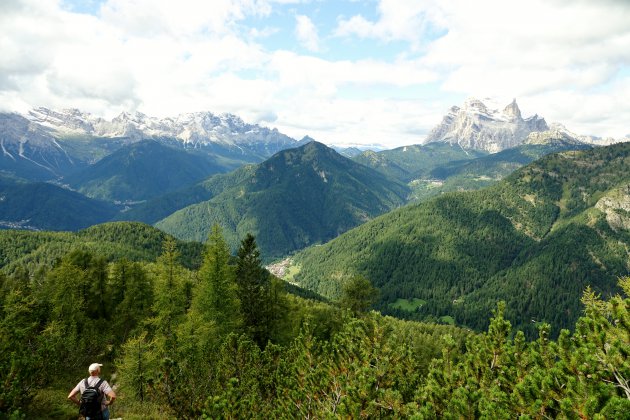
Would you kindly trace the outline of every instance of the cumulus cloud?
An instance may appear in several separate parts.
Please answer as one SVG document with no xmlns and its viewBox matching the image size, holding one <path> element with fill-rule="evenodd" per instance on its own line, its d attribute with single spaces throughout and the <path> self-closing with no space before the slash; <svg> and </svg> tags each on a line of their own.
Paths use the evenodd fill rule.
<svg viewBox="0 0 630 420">
<path fill-rule="evenodd" d="M 356 15 L 349 18 L 340 18 L 335 32 L 337 36 L 348 36 L 353 35 L 362 38 L 375 38 L 387 41 L 402 40 L 411 42 L 415 46 L 422 44 L 429 31 L 440 31 L 445 25 L 443 11 L 439 6 L 439 2 L 435 0 L 381 0 L 378 5 L 379 19 L 372 22 L 361 15 Z"/>
<path fill-rule="evenodd" d="M 302 15 L 296 15 L 296 23 L 295 34 L 297 38 L 304 47 L 308 50 L 314 52 L 319 51 L 320 48 L 319 43 L 319 38 L 316 26 L 308 16 Z"/>
<path fill-rule="evenodd" d="M 298 138 L 308 133 L 323 141 L 343 143 L 380 142 L 391 145 L 421 142 L 423 133 L 439 122 L 445 110 L 469 96 L 516 97 L 525 114 L 539 113 L 549 121 L 560 121 L 578 133 L 620 136 L 629 132 L 630 110 L 630 31 L 626 16 L 630 16 L 630 2 L 617 0 L 595 2 L 583 0 L 532 0 L 528 3 L 493 0 L 380 0 L 374 3 L 376 15 L 351 14 L 327 21 L 331 14 L 317 11 L 330 6 L 324 2 L 304 7 L 301 0 L 218 0 L 206 3 L 193 0 L 106 0 L 94 15 L 74 13 L 63 6 L 68 0 L 7 0 L 0 2 L 0 107 L 19 111 L 31 106 L 75 107 L 106 117 L 124 110 L 139 110 L 158 117 L 199 110 L 237 113 L 247 120 L 267 122 Z M 380 57 L 377 50 L 353 51 L 352 59 L 344 59 L 340 45 L 322 47 L 322 40 L 332 39 L 339 45 L 361 39 L 361 45 L 377 45 L 382 49 L 395 44 L 400 53 Z M 418 93 L 396 98 L 390 91 Z M 280 48 L 273 44 L 284 34 Z"/>
<path fill-rule="evenodd" d="M 249 15 L 267 15 L 272 8 L 267 1 L 247 0 L 213 0 L 209 2 L 201 2 L 197 0 L 109 0 L 101 7 L 100 14 L 105 22 L 124 31 L 124 34 L 150 37 L 162 35 L 166 35 L 178 37 L 201 33 L 224 34 L 229 32 L 234 24 Z"/>
</svg>

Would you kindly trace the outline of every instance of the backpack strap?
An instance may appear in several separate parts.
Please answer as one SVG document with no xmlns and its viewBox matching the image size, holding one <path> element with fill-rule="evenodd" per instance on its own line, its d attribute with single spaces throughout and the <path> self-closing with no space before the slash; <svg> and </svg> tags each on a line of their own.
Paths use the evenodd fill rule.
<svg viewBox="0 0 630 420">
<path fill-rule="evenodd" d="M 100 378 L 100 379 L 94 386 L 94 388 L 98 389 L 100 392 L 100 387 L 103 382 L 104 382 L 104 378 Z M 86 378 L 85 380 L 84 378 L 85 388 L 91 387 L 90 386 L 88 380 L 90 378 Z"/>
</svg>

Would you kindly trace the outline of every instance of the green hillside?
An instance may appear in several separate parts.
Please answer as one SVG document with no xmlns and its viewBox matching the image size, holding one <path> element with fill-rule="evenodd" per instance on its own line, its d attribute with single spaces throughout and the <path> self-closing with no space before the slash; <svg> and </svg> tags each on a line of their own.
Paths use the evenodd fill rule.
<svg viewBox="0 0 630 420">
<path fill-rule="evenodd" d="M 592 147 L 563 137 L 561 133 L 547 136 L 536 144 L 525 144 L 493 154 L 475 150 L 464 150 L 459 145 L 437 142 L 424 145 L 412 145 L 379 152 L 367 151 L 353 158 L 354 161 L 361 163 L 391 177 L 407 183 L 412 192 L 409 199 L 413 201 L 426 199 L 446 192 L 476 190 L 493 184 L 507 176 L 517 169 L 548 154 L 570 150 L 585 150 Z"/>
<path fill-rule="evenodd" d="M 234 250 L 239 238 L 250 232 L 256 236 L 262 254 L 266 260 L 279 257 L 306 246 L 328 240 L 351 228 L 404 203 L 408 190 L 405 186 L 371 169 L 347 159 L 320 143 L 312 142 L 299 148 L 282 151 L 261 164 L 242 168 L 230 174 L 212 178 L 207 188 L 222 192 L 207 201 L 184 208 L 157 223 L 157 227 L 182 239 L 203 241 L 207 238 L 210 227 L 216 223 L 223 227 L 226 238 Z"/>
<path fill-rule="evenodd" d="M 134 261 L 153 261 L 161 254 L 163 241 L 170 236 L 155 228 L 141 223 L 116 222 L 96 225 L 75 233 L 69 232 L 36 232 L 12 230 L 0 230 L 0 269 L 6 273 L 11 273 L 18 267 L 26 267 L 29 271 L 33 271 L 42 266 L 52 266 L 55 261 L 74 250 L 89 251 L 100 255 L 109 260 L 124 258 Z M 197 267 L 200 263 L 200 258 L 203 246 L 199 243 L 189 242 L 178 242 L 178 247 L 182 255 L 182 262 L 188 267 Z"/>
<path fill-rule="evenodd" d="M 353 160 L 378 171 L 388 176 L 406 183 L 428 174 L 434 169 L 446 164 L 453 162 L 468 161 L 486 155 L 486 152 L 473 150 L 464 150 L 460 146 L 447 143 L 436 142 L 425 145 L 411 145 L 378 152 L 366 151 L 354 157 Z"/>
<path fill-rule="evenodd" d="M 114 205 L 103 201 L 91 199 L 81 194 L 50 184 L 42 182 L 24 182 L 0 175 L 0 227 L 36 230 L 78 230 L 94 224 L 102 223 L 111 219 L 118 210 Z"/>
<path fill-rule="evenodd" d="M 231 187 L 251 178 L 256 170 L 257 165 L 245 165 L 238 170 L 225 174 L 217 174 L 197 184 L 180 189 L 157 197 L 135 205 L 117 215 L 116 220 L 139 221 L 149 224 L 153 224 L 179 210 L 190 205 L 209 200 L 216 195 Z"/>
<path fill-rule="evenodd" d="M 417 319 L 453 318 L 457 324 L 482 329 L 487 325 L 488 314 L 499 299 L 507 302 L 507 316 L 531 335 L 537 322 L 545 320 L 560 328 L 573 325 L 579 314 L 579 295 L 589 284 L 596 291 L 607 295 L 616 290 L 616 278 L 629 272 L 628 249 L 630 245 L 628 209 L 630 173 L 630 143 L 584 151 L 572 151 L 548 156 L 519 170 L 498 184 L 480 191 L 444 194 L 426 202 L 401 208 L 354 229 L 325 245 L 308 249 L 293 258 L 294 281 L 327 297 L 338 296 L 343 280 L 357 273 L 368 277 L 381 291 L 380 310 Z M 399 298 L 425 301 L 408 312 L 394 307 Z"/>
<path fill-rule="evenodd" d="M 564 141 L 560 139 L 554 139 L 545 144 L 525 144 L 496 153 L 468 160 L 448 162 L 431 170 L 428 174 L 424 174 L 424 179 L 415 179 L 409 183 L 412 190 L 411 199 L 422 200 L 445 192 L 456 191 L 476 190 L 493 184 L 509 175 L 517 169 L 538 159 L 549 154 L 563 151 L 576 150 L 587 150 L 593 147 L 589 145 Z"/>
<path fill-rule="evenodd" d="M 221 172 L 225 170 L 214 158 L 195 154 L 179 149 L 167 146 L 154 140 L 145 140 L 121 148 L 92 165 L 65 178 L 65 182 L 88 196 L 107 200 L 128 201 L 146 200 L 181 188 L 185 185 L 191 185 L 214 173 Z"/>
<path fill-rule="evenodd" d="M 162 252 L 155 262 L 107 261 L 106 255 L 92 249 L 69 250 L 53 266 L 43 267 L 30 277 L 22 267 L 11 274 L 0 273 L 0 411 L 2 419 L 77 419 L 79 409 L 67 401 L 68 389 L 86 376 L 86 367 L 97 359 L 103 366 L 99 376 L 111 384 L 117 395 L 108 394 L 111 418 L 131 419 L 367 418 L 468 419 L 625 419 L 630 408 L 628 337 L 630 333 L 630 277 L 618 281 L 624 294 L 601 299 L 588 289 L 582 296 L 584 310 L 572 333 L 564 329 L 556 341 L 551 338 L 549 324 L 540 325 L 538 339 L 529 341 L 504 318 L 505 304 L 497 305 L 487 332 L 475 333 L 452 326 L 405 321 L 368 311 L 374 290 L 359 276 L 346 287 L 338 305 L 291 296 L 261 265 L 254 237 L 245 237 L 233 259 L 219 230 L 214 230 L 203 252 L 203 263 L 197 270 L 181 267 L 178 246 L 171 240 L 164 243 Z M 99 242 L 126 233 L 124 225 L 103 226 L 88 234 Z"/>
</svg>

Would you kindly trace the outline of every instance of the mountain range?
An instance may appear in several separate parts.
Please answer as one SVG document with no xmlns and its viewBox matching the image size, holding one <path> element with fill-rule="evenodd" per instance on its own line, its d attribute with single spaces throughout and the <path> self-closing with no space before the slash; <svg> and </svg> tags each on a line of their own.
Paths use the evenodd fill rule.
<svg viewBox="0 0 630 420">
<path fill-rule="evenodd" d="M 340 153 L 353 158 L 354 164 L 320 144 L 303 148 L 314 140 L 307 136 L 298 141 L 271 129 L 246 123 L 234 115 L 200 112 L 159 119 L 139 113 L 123 113 L 109 120 L 73 109 L 60 111 L 37 107 L 26 115 L 0 114 L 0 173 L 5 175 L 4 205 L 0 207 L 0 219 L 5 227 L 40 229 L 76 229 L 109 220 L 135 220 L 158 225 L 186 239 L 205 240 L 209 222 L 215 221 L 224 224 L 231 241 L 248 229 L 260 235 L 265 258 L 277 257 L 310 244 L 325 241 L 352 227 L 411 200 L 422 200 L 445 192 L 477 189 L 495 183 L 516 169 L 548 153 L 589 148 L 583 143 L 594 139 L 573 134 L 558 124 L 548 125 L 542 117 L 523 118 L 515 100 L 501 110 L 486 102 L 470 99 L 461 107 L 453 107 L 423 144 L 375 152 L 349 148 L 336 148 Z M 261 227 L 271 218 L 279 218 L 287 225 L 272 234 Z M 311 213 L 314 208 L 308 200 L 326 202 L 327 210 Z M 279 165 L 278 160 L 290 155 L 292 164 Z M 326 167 L 323 179 L 313 168 Z M 28 199 L 30 192 L 37 191 L 38 200 Z M 29 183 L 50 180 L 56 185 Z M 293 147 L 297 150 L 286 155 L 280 153 Z M 306 156 L 317 156 L 314 164 Z M 321 190 L 321 183 L 327 184 L 327 190 Z"/>
<path fill-rule="evenodd" d="M 222 162 L 225 171 L 239 167 L 244 163 L 260 162 L 280 150 L 296 146 L 297 141 L 273 129 L 245 123 L 241 118 L 231 114 L 216 115 L 209 112 L 181 114 L 177 117 L 161 118 L 150 117 L 140 113 L 123 113 L 109 120 L 73 109 L 58 111 L 40 107 L 32 110 L 26 115 L 11 113 L 0 113 L 0 164 L 3 171 L 30 180 L 42 180 L 55 179 L 86 167 L 114 152 L 121 147 L 146 139 L 154 139 L 171 145 L 209 155 Z"/>
<path fill-rule="evenodd" d="M 488 313 L 498 298 L 508 301 L 513 321 L 532 333 L 531 319 L 552 321 L 555 325 L 568 326 L 576 319 L 578 294 L 588 283 L 604 294 L 614 291 L 614 277 L 627 271 L 628 240 L 627 146 L 592 147 L 605 141 L 575 134 L 536 115 L 524 119 L 516 101 L 502 108 L 472 98 L 459 107 L 453 107 L 423 143 L 378 152 L 338 147 L 339 153 L 307 136 L 298 141 L 269 128 L 244 123 L 240 118 L 227 114 L 196 113 L 161 119 L 139 114 L 122 114 L 110 121 L 75 110 L 57 111 L 39 108 L 26 115 L 0 114 L 0 226 L 12 229 L 76 230 L 112 220 L 147 222 L 183 240 L 205 241 L 212 224 L 219 223 L 233 252 L 247 232 L 255 235 L 265 263 L 311 247 L 293 257 L 290 280 L 334 300 L 346 277 L 362 273 L 382 290 L 378 309 L 404 317 L 439 320 L 484 329 Z"/>
</svg>

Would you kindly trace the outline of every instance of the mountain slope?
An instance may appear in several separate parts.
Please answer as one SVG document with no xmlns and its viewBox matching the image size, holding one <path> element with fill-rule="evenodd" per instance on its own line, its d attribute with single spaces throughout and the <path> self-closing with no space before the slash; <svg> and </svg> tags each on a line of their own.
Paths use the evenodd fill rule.
<svg viewBox="0 0 630 420">
<path fill-rule="evenodd" d="M 86 164 L 68 155 L 60 144 L 56 142 L 54 136 L 47 130 L 40 126 L 17 114 L 0 113 L 0 168 L 2 172 L 14 175 L 25 179 L 39 181 L 56 178 Z"/>
<path fill-rule="evenodd" d="M 88 198 L 76 192 L 67 190 L 51 184 L 41 182 L 31 183 L 18 181 L 5 177 L 0 177 L 0 227 L 5 228 L 12 228 L 36 230 L 78 230 L 97 223 L 102 223 L 111 219 L 118 210 L 112 204 Z"/>
<path fill-rule="evenodd" d="M 250 164 L 232 172 L 224 174 L 218 174 L 194 185 L 177 190 L 134 205 L 120 213 L 115 218 L 116 220 L 135 221 L 143 222 L 149 224 L 153 224 L 167 217 L 173 213 L 188 206 L 209 200 L 213 197 L 240 183 L 250 179 L 253 175 L 257 165 Z"/>
<path fill-rule="evenodd" d="M 527 118 L 522 118 L 521 112 L 515 100 L 500 111 L 497 107 L 488 100 L 483 101 L 473 98 L 466 100 L 462 107 L 453 106 L 438 125 L 432 130 L 424 141 L 425 144 L 435 142 L 445 142 L 459 145 L 464 148 L 482 150 L 493 153 L 522 144 L 530 133 L 548 130 L 547 122 L 537 115 Z"/>
<path fill-rule="evenodd" d="M 630 144 L 622 144 L 586 151 L 572 151 L 548 156 L 521 169 L 496 185 L 480 191 L 444 194 L 426 202 L 401 208 L 350 231 L 325 245 L 305 250 L 294 258 L 294 281 L 330 298 L 339 294 L 341 281 L 356 273 L 363 274 L 381 289 L 381 310 L 418 318 L 452 317 L 458 323 L 476 328 L 485 328 L 490 311 L 499 299 L 507 300 L 509 317 L 520 327 L 535 335 L 532 321 L 552 321 L 559 327 L 570 327 L 579 314 L 579 297 L 588 284 L 601 294 L 616 291 L 616 278 L 628 271 L 630 208 L 623 203 L 630 199 L 628 188 L 630 181 Z M 399 298 L 419 299 L 421 306 L 409 314 L 389 306 Z"/>
<path fill-rule="evenodd" d="M 355 226 L 404 203 L 408 191 L 406 187 L 364 166 L 355 163 L 320 143 L 312 142 L 304 146 L 280 152 L 261 164 L 243 168 L 230 174 L 213 177 L 213 182 L 222 183 L 226 189 L 208 201 L 187 207 L 157 223 L 157 227 L 178 237 L 190 240 L 206 240 L 211 224 L 218 223 L 223 227 L 226 238 L 234 249 L 239 239 L 247 233 L 255 234 L 264 259 L 279 257 L 308 245 L 328 240 Z"/>
<path fill-rule="evenodd" d="M 109 200 L 126 201 L 145 200 L 180 188 L 185 185 L 191 185 L 212 174 L 226 170 L 215 161 L 205 156 L 196 155 L 185 151 L 166 146 L 154 140 L 145 140 L 123 147 L 115 152 L 92 165 L 78 172 L 64 178 L 64 181 L 74 188 L 91 197 Z"/>
</svg>

